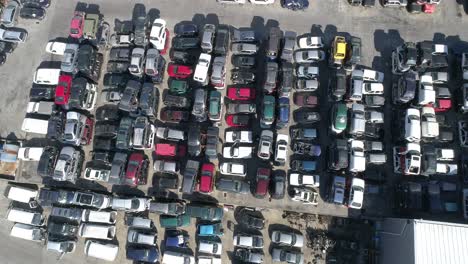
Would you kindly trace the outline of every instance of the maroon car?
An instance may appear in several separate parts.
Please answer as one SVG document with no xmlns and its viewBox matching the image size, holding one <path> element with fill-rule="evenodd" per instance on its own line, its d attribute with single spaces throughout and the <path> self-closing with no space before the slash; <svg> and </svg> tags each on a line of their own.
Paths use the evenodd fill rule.
<svg viewBox="0 0 468 264">
<path fill-rule="evenodd" d="M 307 107 L 315 107 L 318 105 L 318 101 L 317 96 L 316 96 L 311 93 L 295 93 L 294 98 L 294 104 L 298 105 L 296 106 Z"/>
<path fill-rule="evenodd" d="M 256 184 L 254 196 L 257 198 L 264 198 L 267 194 L 268 192 L 270 179 L 271 171 L 269 168 L 258 168 L 257 171 L 256 180 Z"/>
<path fill-rule="evenodd" d="M 135 152 L 130 155 L 127 166 L 125 177 L 125 184 L 132 186 L 141 185 L 145 185 L 147 182 L 149 159 L 142 153 L 138 152 Z"/>
<path fill-rule="evenodd" d="M 190 116 L 190 114 L 188 111 L 174 110 L 166 109 L 162 109 L 161 111 L 160 118 L 162 121 L 167 122 L 178 123 L 184 121 L 188 121 Z"/>
</svg>

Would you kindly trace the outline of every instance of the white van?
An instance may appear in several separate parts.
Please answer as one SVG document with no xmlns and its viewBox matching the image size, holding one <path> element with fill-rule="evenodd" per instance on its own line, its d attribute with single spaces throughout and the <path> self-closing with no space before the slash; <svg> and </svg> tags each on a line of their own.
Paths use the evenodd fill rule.
<svg viewBox="0 0 468 264">
<path fill-rule="evenodd" d="M 18 151 L 18 159 L 28 161 L 39 161 L 44 149 L 45 148 L 39 147 L 20 147 Z"/>
<path fill-rule="evenodd" d="M 40 242 L 44 240 L 45 238 L 45 232 L 42 228 L 25 224 L 19 223 L 15 223 L 10 232 L 10 236 L 27 240 Z"/>
<path fill-rule="evenodd" d="M 32 118 L 24 118 L 22 125 L 22 131 L 29 133 L 35 133 L 45 135 L 47 134 L 49 120 L 45 120 Z"/>
<path fill-rule="evenodd" d="M 86 223 L 82 223 L 80 226 L 79 231 L 79 235 L 82 237 L 87 238 L 91 238 L 104 239 L 111 240 L 115 237 L 116 231 L 116 226 L 106 225 L 90 224 Z"/>
<path fill-rule="evenodd" d="M 58 83 L 59 78 L 60 74 L 60 69 L 46 68 L 41 68 L 36 70 L 33 80 L 34 83 L 44 85 L 57 85 Z"/>
<path fill-rule="evenodd" d="M 96 211 L 88 209 L 84 209 L 83 211 L 81 220 L 84 222 L 104 223 L 105 224 L 114 224 L 116 223 L 117 213 L 116 211 L 107 212 L 103 211 Z"/>
<path fill-rule="evenodd" d="M 224 162 L 220 164 L 220 170 L 221 174 L 228 175 L 239 176 L 243 177 L 246 176 L 246 172 L 247 170 L 246 165 L 241 163 L 228 162 Z"/>
<path fill-rule="evenodd" d="M 38 191 L 36 190 L 24 187 L 12 185 L 8 185 L 5 190 L 4 195 L 7 198 L 14 201 L 25 203 L 29 203 L 36 200 L 37 194 L 38 196 Z"/>
<path fill-rule="evenodd" d="M 85 255 L 104 260 L 109 261 L 114 261 L 118 253 L 118 245 L 105 243 L 94 240 L 88 240 L 85 244 L 84 251 Z"/>
<path fill-rule="evenodd" d="M 37 212 L 33 212 L 21 209 L 22 208 L 15 208 L 13 207 L 8 210 L 7 215 L 7 220 L 20 223 L 37 226 L 43 226 L 45 220 L 41 213 Z"/>
<path fill-rule="evenodd" d="M 165 251 L 162 260 L 162 264 L 194 264 L 195 262 L 195 258 L 192 256 L 185 254 L 177 252 L 171 251 Z"/>
</svg>

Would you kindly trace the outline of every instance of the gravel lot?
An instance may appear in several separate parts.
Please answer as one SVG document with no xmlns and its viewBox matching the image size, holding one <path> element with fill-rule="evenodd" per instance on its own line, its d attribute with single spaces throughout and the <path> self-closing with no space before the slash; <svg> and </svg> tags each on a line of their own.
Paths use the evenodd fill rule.
<svg viewBox="0 0 468 264">
<path fill-rule="evenodd" d="M 182 21 L 192 21 L 201 25 L 207 23 L 231 25 L 235 27 L 252 27 L 262 36 L 268 27 L 279 26 L 283 31 L 290 30 L 296 31 L 299 35 L 307 33 L 323 34 L 324 42 L 329 44 L 336 33 L 341 33 L 361 37 L 363 44 L 362 64 L 383 72 L 390 77 L 390 55 L 393 48 L 405 41 L 438 40 L 452 44 L 462 39 L 468 39 L 468 16 L 464 13 L 463 8 L 452 1 L 444 1 L 433 15 L 410 15 L 405 10 L 385 9 L 379 7 L 368 9 L 350 7 L 345 0 L 314 0 L 306 12 L 293 12 L 280 8 L 279 1 L 274 5 L 265 7 L 248 5 L 242 6 L 225 6 L 218 4 L 213 0 L 200 0 L 188 2 L 184 0 L 168 0 L 150 1 L 134 1 L 145 5 L 147 13 L 154 17 L 159 16 L 166 20 L 172 36 L 173 26 Z M 62 1 L 56 0 L 48 10 L 47 18 L 38 24 L 22 20 L 19 25 L 29 31 L 29 38 L 27 42 L 19 46 L 0 69 L 0 79 L 4 81 L 3 89 L 0 90 L 0 105 L 5 105 L 0 110 L 0 137 L 5 138 L 31 139 L 35 135 L 27 135 L 21 131 L 21 125 L 25 112 L 34 71 L 41 64 L 60 59 L 52 57 L 43 50 L 49 40 L 67 35 L 69 23 L 74 9 L 81 4 L 77 1 Z M 269 224 L 287 224 L 281 217 L 281 210 L 308 212 L 316 214 L 342 216 L 359 216 L 360 212 L 322 202 L 316 207 L 298 205 L 286 197 L 281 200 L 256 199 L 251 196 L 228 195 L 215 191 L 212 195 L 219 203 L 254 206 L 269 208 L 264 214 Z M 0 232 L 4 237 L 0 251 L 0 263 L 55 263 L 57 256 L 43 249 L 42 245 L 11 238 L 7 235 L 12 223 L 3 220 Z M 131 19 L 133 6 L 122 0 L 107 1 L 103 0 L 96 0 L 91 3 L 104 15 L 104 19 L 113 26 L 115 19 L 124 20 Z M 123 214 L 119 213 L 117 229 L 117 239 L 120 243 L 121 249 L 115 263 L 129 263 L 125 257 L 125 243 L 127 231 L 123 223 Z M 42 183 L 41 179 L 33 174 L 34 164 L 21 164 L 22 171 L 18 179 L 22 182 Z M 386 214 L 391 208 L 388 201 L 382 201 L 367 208 L 365 213 L 372 216 Z M 82 256 L 84 240 L 81 238 L 76 252 L 63 258 L 61 263 L 83 263 Z M 223 240 L 223 263 L 227 263 L 229 258 L 227 251 L 232 250 L 232 231 L 226 231 Z M 330 141 L 327 121 L 319 130 L 321 145 L 326 147 Z M 190 248 L 196 250 L 194 220 L 192 218 L 192 227 L 187 230 L 191 236 Z M 8 202 L 3 196 L 0 200 L 0 215 L 2 219 L 8 206 Z M 321 176 L 322 187 L 320 193 L 322 197 L 326 196 L 328 176 Z M 229 222 L 234 222 L 232 212 L 227 212 L 223 223 L 226 230 Z M 325 64 L 321 68 L 321 84 L 328 83 Z M 265 253 L 268 257 L 268 228 L 262 231 L 266 240 Z M 257 165 L 253 162 L 249 167 L 249 173 L 252 177 Z M 146 195 L 151 182 L 150 177 L 147 186 L 138 187 Z M 164 231 L 158 225 L 158 241 L 164 237 Z M 327 106 L 320 109 L 322 116 L 328 116 Z M 96 259 L 86 258 L 86 263 L 102 263 Z M 386 133 L 385 143 L 391 142 L 391 133 Z M 385 78 L 385 88 L 390 87 L 390 78 Z M 195 196 L 191 199 L 200 200 L 207 199 L 202 196 Z M 391 163 L 384 168 L 388 172 L 392 172 Z M 221 138 L 225 137 L 222 123 L 220 131 Z M 389 104 L 385 109 L 386 114 L 392 111 Z M 165 80 L 159 89 L 168 88 Z M 388 121 L 386 131 L 390 131 L 391 126 Z M 1 192 L 6 182 L 0 182 Z M 158 217 L 151 215 L 156 224 Z M 287 128 L 278 132 L 287 133 Z M 228 71 L 227 78 L 228 85 L 230 76 Z M 309 254 L 304 247 L 304 253 Z"/>
</svg>

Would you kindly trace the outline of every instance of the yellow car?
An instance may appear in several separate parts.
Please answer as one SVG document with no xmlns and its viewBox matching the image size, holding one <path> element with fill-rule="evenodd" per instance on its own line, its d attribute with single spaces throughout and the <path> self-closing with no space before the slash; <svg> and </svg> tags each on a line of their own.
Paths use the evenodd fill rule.
<svg viewBox="0 0 468 264">
<path fill-rule="evenodd" d="M 335 60 L 344 60 L 346 56 L 346 48 L 347 44 L 345 38 L 341 36 L 336 36 L 334 40 L 333 49 L 333 56 Z"/>
</svg>

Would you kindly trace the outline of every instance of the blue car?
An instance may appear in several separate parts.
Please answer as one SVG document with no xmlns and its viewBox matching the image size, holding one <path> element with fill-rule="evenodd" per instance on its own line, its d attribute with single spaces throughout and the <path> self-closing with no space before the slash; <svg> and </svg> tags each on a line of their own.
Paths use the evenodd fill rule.
<svg viewBox="0 0 468 264">
<path fill-rule="evenodd" d="M 166 247 L 172 247 L 183 248 L 187 248 L 188 246 L 188 237 L 184 236 L 181 234 L 177 235 L 167 236 L 165 242 Z"/>
<path fill-rule="evenodd" d="M 283 8 L 286 8 L 294 11 L 299 10 L 303 10 L 307 9 L 309 5 L 309 1 L 307 0 L 282 0 L 281 4 Z"/>
<path fill-rule="evenodd" d="M 317 169 L 317 163 L 316 161 L 302 160 L 292 160 L 291 163 L 291 168 L 293 171 L 304 172 L 315 172 Z"/>
<path fill-rule="evenodd" d="M 159 257 L 159 253 L 156 247 L 143 248 L 135 247 L 128 247 L 126 253 L 127 259 L 135 261 L 140 261 L 148 263 L 155 263 L 157 262 Z"/>
<path fill-rule="evenodd" d="M 218 224 L 202 224 L 198 225 L 198 235 L 201 236 L 222 236 L 223 234 L 223 228 L 221 223 L 216 223 Z"/>
<path fill-rule="evenodd" d="M 278 113 L 276 123 L 277 128 L 282 128 L 288 125 L 289 123 L 290 109 L 289 98 L 287 97 L 280 97 L 278 101 Z"/>
</svg>

